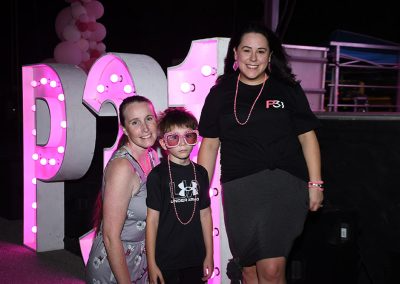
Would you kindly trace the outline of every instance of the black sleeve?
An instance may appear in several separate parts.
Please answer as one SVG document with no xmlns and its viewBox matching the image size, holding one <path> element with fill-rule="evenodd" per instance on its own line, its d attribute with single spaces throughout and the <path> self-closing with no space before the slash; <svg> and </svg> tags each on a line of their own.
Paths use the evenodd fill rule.
<svg viewBox="0 0 400 284">
<path fill-rule="evenodd" d="M 202 137 L 215 138 L 219 137 L 220 133 L 219 126 L 219 121 L 218 116 L 219 112 L 218 95 L 216 91 L 214 86 L 210 91 L 205 100 L 201 113 L 199 123 L 199 133 Z"/>
<path fill-rule="evenodd" d="M 209 207 L 211 203 L 209 192 L 209 187 L 208 174 L 206 170 L 203 166 L 199 165 L 198 164 L 198 169 L 200 180 L 199 179 L 200 187 L 200 210 Z"/>
<path fill-rule="evenodd" d="M 295 88 L 294 96 L 295 106 L 295 110 L 293 119 L 297 135 L 299 135 L 320 127 L 320 123 L 318 119 L 312 111 L 305 93 L 299 83 Z"/>
<path fill-rule="evenodd" d="M 162 202 L 161 199 L 162 199 L 161 194 L 161 181 L 159 171 L 160 167 L 155 167 L 149 174 L 146 181 L 147 193 L 146 203 L 147 207 L 155 210 L 160 211 Z"/>
</svg>

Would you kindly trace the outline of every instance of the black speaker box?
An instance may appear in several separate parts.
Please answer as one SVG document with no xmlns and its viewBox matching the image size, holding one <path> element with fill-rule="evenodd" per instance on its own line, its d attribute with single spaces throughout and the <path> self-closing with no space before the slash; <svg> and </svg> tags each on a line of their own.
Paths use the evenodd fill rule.
<svg viewBox="0 0 400 284">
<path fill-rule="evenodd" d="M 400 194 L 398 177 L 400 168 L 400 115 L 391 114 L 341 114 L 327 113 L 318 115 L 323 126 L 316 131 L 321 149 L 323 178 L 325 182 L 325 206 L 316 213 L 310 213 L 305 225 L 303 234 L 298 239 L 288 260 L 287 271 L 288 283 L 361 284 L 385 284 L 400 283 L 400 277 L 397 272 L 400 262 Z"/>
</svg>

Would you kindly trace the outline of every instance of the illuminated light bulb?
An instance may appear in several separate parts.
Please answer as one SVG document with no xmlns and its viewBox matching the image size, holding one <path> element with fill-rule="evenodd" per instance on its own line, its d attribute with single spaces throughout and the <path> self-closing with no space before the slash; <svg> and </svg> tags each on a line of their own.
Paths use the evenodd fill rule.
<svg viewBox="0 0 400 284">
<path fill-rule="evenodd" d="M 103 93 L 105 90 L 106 89 L 104 85 L 100 84 L 98 85 L 97 85 L 96 89 L 98 93 Z"/>
<path fill-rule="evenodd" d="M 131 85 L 125 85 L 123 89 L 126 94 L 132 93 L 133 89 Z"/>
<path fill-rule="evenodd" d="M 190 84 L 186 82 L 185 82 L 181 84 L 180 88 L 183 93 L 185 93 L 194 92 L 195 90 L 195 86 L 194 84 Z"/>
<path fill-rule="evenodd" d="M 37 231 L 37 226 L 32 226 L 32 229 L 31 229 L 33 233 L 35 233 L 36 235 Z"/>
<path fill-rule="evenodd" d="M 32 135 L 36 136 L 36 129 L 33 129 L 32 131 Z"/>
<path fill-rule="evenodd" d="M 64 153 L 65 149 L 63 146 L 59 146 L 57 149 L 58 153 Z"/>
<path fill-rule="evenodd" d="M 32 208 L 35 209 L 37 209 L 37 202 L 33 202 L 32 204 Z"/>
<path fill-rule="evenodd" d="M 48 162 L 46 158 L 41 158 L 40 160 L 40 164 L 44 166 L 47 165 L 47 161 Z"/>
<path fill-rule="evenodd" d="M 36 184 L 35 185 L 37 184 L 37 179 L 36 178 L 32 178 L 32 184 Z"/>
<path fill-rule="evenodd" d="M 213 236 L 219 236 L 219 229 L 218 228 L 214 228 L 213 232 Z"/>
<path fill-rule="evenodd" d="M 67 122 L 66 121 L 62 121 L 61 120 L 60 125 L 62 128 L 66 128 L 67 126 Z"/>
<path fill-rule="evenodd" d="M 209 190 L 209 194 L 210 198 L 215 196 L 219 196 L 218 195 L 219 192 L 217 188 L 210 188 Z"/>
<path fill-rule="evenodd" d="M 204 65 L 201 69 L 201 74 L 202 72 L 203 76 L 207 77 L 211 75 L 215 75 L 216 73 L 216 69 L 208 65 Z"/>
<path fill-rule="evenodd" d="M 48 79 L 46 78 L 42 78 L 41 77 L 40 82 L 42 85 L 46 85 L 48 83 Z"/>
<path fill-rule="evenodd" d="M 58 100 L 60 101 L 64 101 L 65 99 L 65 98 L 64 94 L 60 93 L 58 96 Z"/>
<path fill-rule="evenodd" d="M 30 83 L 32 87 L 36 87 L 40 84 L 36 81 L 35 80 L 31 81 L 31 83 Z"/>
<path fill-rule="evenodd" d="M 56 165 L 56 160 L 54 158 L 50 158 L 52 159 L 49 159 L 49 164 L 53 166 Z"/>
<path fill-rule="evenodd" d="M 114 83 L 121 82 L 122 80 L 122 76 L 116 75 L 118 74 L 112 74 L 110 77 L 110 81 Z"/>
<path fill-rule="evenodd" d="M 57 82 L 55 80 L 51 80 L 50 82 L 50 86 L 53 88 L 57 87 Z"/>
<path fill-rule="evenodd" d="M 39 156 L 37 153 L 34 153 L 32 156 L 33 161 L 34 160 L 38 160 Z"/>
<path fill-rule="evenodd" d="M 31 108 L 31 110 L 35 112 L 36 110 L 36 105 L 32 105 Z"/>
</svg>

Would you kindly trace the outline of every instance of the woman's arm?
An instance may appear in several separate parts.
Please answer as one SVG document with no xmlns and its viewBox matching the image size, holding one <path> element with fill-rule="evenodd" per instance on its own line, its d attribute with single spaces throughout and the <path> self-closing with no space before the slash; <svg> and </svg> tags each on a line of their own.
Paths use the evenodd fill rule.
<svg viewBox="0 0 400 284">
<path fill-rule="evenodd" d="M 105 187 L 103 205 L 103 232 L 104 242 L 107 253 L 108 260 L 112 271 L 118 283 L 131 283 L 130 274 L 127 265 L 123 245 L 121 239 L 121 233 L 126 217 L 127 210 L 132 194 L 132 189 L 138 189 L 140 182 L 138 176 L 132 173 L 132 167 L 127 159 L 116 159 L 111 161 L 105 173 Z"/>
<path fill-rule="evenodd" d="M 215 164 L 218 152 L 220 146 L 220 142 L 219 138 L 203 138 L 199 151 L 198 156 L 197 163 L 201 165 L 207 170 L 209 178 L 210 184 L 214 173 L 215 165 Z"/>
<path fill-rule="evenodd" d="M 146 243 L 145 241 L 146 247 L 147 258 L 149 273 L 149 277 L 150 283 L 160 283 L 156 281 L 159 279 L 161 284 L 164 284 L 164 280 L 161 272 L 156 262 L 155 257 L 156 243 L 156 239 L 159 221 L 159 211 L 154 210 L 150 208 L 147 208 L 146 229 Z"/>
<path fill-rule="evenodd" d="M 302 134 L 298 136 L 300 142 L 307 166 L 309 174 L 309 181 L 321 181 L 321 161 L 319 144 L 316 135 L 313 130 Z M 318 210 L 323 200 L 323 192 L 315 188 L 309 188 L 310 204 L 310 210 L 314 211 Z"/>
<path fill-rule="evenodd" d="M 200 218 L 202 229 L 205 247 L 206 251 L 206 255 L 203 264 L 203 273 L 204 277 L 201 279 L 204 281 L 208 280 L 212 275 L 214 270 L 213 253 L 213 237 L 212 233 L 213 229 L 212 222 L 211 209 L 212 208 L 208 207 L 207 208 L 200 210 Z"/>
</svg>

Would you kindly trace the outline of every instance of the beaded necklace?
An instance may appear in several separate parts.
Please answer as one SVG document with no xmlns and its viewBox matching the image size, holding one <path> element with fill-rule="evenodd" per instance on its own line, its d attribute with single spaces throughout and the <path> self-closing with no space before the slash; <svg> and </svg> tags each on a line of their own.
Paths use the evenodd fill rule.
<svg viewBox="0 0 400 284">
<path fill-rule="evenodd" d="M 179 216 L 176 206 L 176 202 L 174 194 L 174 185 L 172 177 L 172 173 L 171 170 L 169 156 L 167 159 L 168 164 L 168 168 L 170 181 L 170 191 L 171 197 L 173 201 L 173 205 L 175 213 L 176 216 L 178 220 L 182 225 L 186 225 L 190 223 L 192 220 L 194 216 L 196 207 L 196 197 L 194 198 L 194 202 L 192 214 L 189 220 L 185 222 L 183 222 Z M 191 165 L 192 163 L 194 174 L 194 180 L 196 184 L 198 184 L 197 181 L 196 171 L 194 163 L 190 160 Z"/>
<path fill-rule="evenodd" d="M 235 95 L 234 100 L 234 114 L 236 121 L 239 125 L 245 125 L 248 121 L 254 108 L 254 107 L 262 92 L 266 81 L 267 80 L 267 76 L 265 73 L 263 84 L 259 93 L 254 101 L 252 105 L 249 113 L 245 122 L 240 122 L 237 116 L 237 111 L 236 113 L 237 106 L 236 99 L 237 101 L 238 87 L 240 79 L 240 72 L 237 79 Z"/>
</svg>

